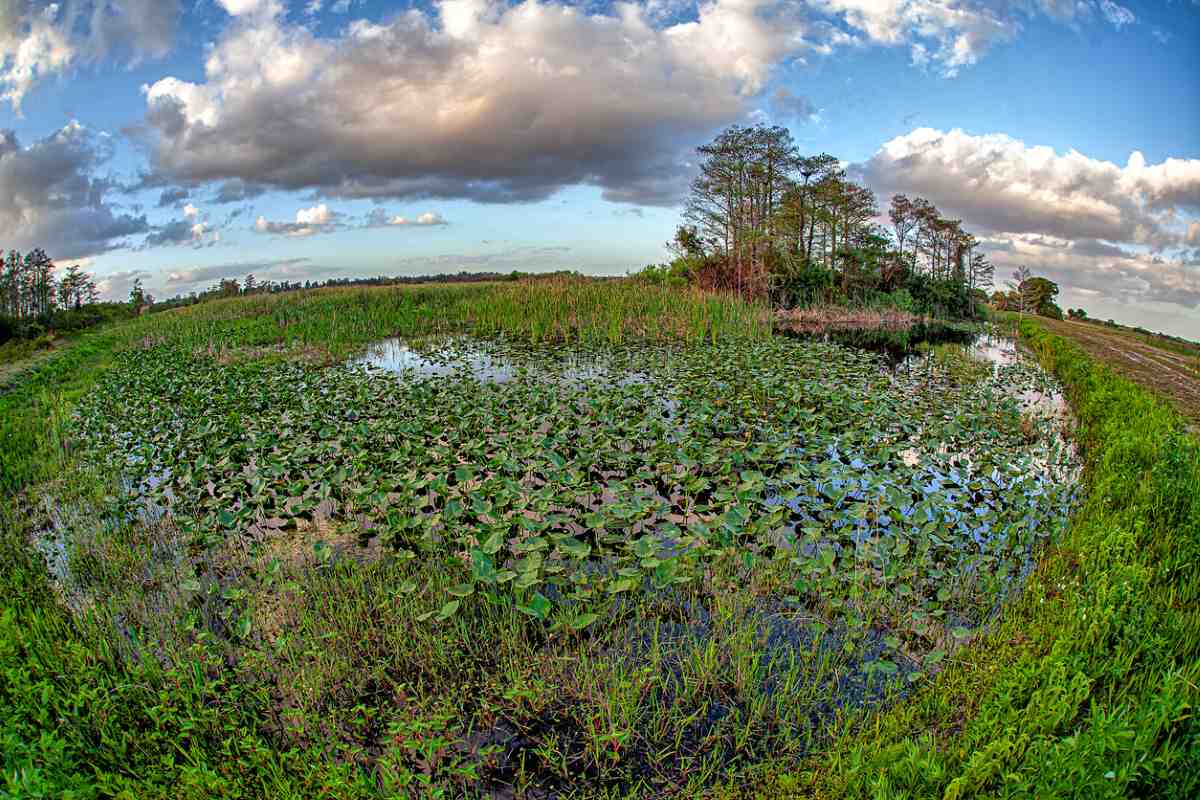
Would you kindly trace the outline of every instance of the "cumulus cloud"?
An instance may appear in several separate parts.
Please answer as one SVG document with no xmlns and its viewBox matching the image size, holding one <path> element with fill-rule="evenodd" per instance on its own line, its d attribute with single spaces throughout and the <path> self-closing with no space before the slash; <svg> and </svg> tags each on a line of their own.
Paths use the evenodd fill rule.
<svg viewBox="0 0 1200 800">
<path fill-rule="evenodd" d="M 142 248 L 165 246 L 189 245 L 195 248 L 212 246 L 220 242 L 220 231 L 214 228 L 196 206 L 189 203 L 182 208 L 184 218 L 155 227 L 147 236 L 143 243 Z"/>
<path fill-rule="evenodd" d="M 79 64 L 92 63 L 108 57 L 117 57 L 128 62 L 136 62 L 146 57 L 160 57 L 168 51 L 174 39 L 180 11 L 178 0 L 0 0 L 0 99 L 7 101 L 19 112 L 24 97 L 42 80 L 51 75 L 64 73 Z"/>
<path fill-rule="evenodd" d="M 303 237 L 335 231 L 340 227 L 341 213 L 330 210 L 324 203 L 320 205 L 297 211 L 294 222 L 280 222 L 268 221 L 263 215 L 257 218 L 254 229 L 258 233 L 296 237 Z"/>
<path fill-rule="evenodd" d="M 764 98 L 776 69 L 845 47 L 869 45 L 912 47 L 914 58 L 951 75 L 1018 33 L 1024 20 L 1038 14 L 1069 22 L 1083 13 L 1073 0 L 635 0 L 607 5 L 561 0 L 439 0 L 379 20 L 353 19 L 333 37 L 322 37 L 301 20 L 304 9 L 346 11 L 351 3 L 306 3 L 286 14 L 275 0 L 218 0 L 232 18 L 209 52 L 201 82 L 169 76 L 144 87 L 147 111 L 136 133 L 146 143 L 156 174 L 179 185 L 239 186 L 310 191 L 323 198 L 463 198 L 483 202 L 526 202 L 544 199 L 566 185 L 594 185 L 612 202 L 672 206 L 688 186 L 691 149 L 723 126 L 747 119 L 762 98 L 799 120 L 811 118 L 816 109 L 788 91 Z"/>
<path fill-rule="evenodd" d="M 975 136 L 960 130 L 945 132 L 923 127 L 886 142 L 872 158 L 851 168 L 852 173 L 883 196 L 900 193 L 927 197 L 949 216 L 962 219 L 968 228 L 982 233 L 999 266 L 1026 263 L 1077 288 L 1110 288 L 1114 296 L 1164 301 L 1194 306 L 1200 294 L 1200 273 L 1179 258 L 1180 249 L 1188 244 L 1195 222 L 1185 218 L 1200 211 L 1200 159 L 1171 159 L 1149 166 L 1139 152 L 1132 153 L 1125 166 L 1088 157 L 1073 150 L 1061 155 L 1049 147 L 1033 146 L 1003 134 Z"/>
<path fill-rule="evenodd" d="M 111 185 L 94 174 L 112 157 L 112 145 L 109 138 L 72 122 L 57 132 L 24 148 L 13 132 L 0 130 L 0 239 L 5 245 L 23 250 L 38 247 L 46 249 L 53 258 L 70 259 L 94 255 L 124 244 L 127 237 L 148 231 L 146 217 L 123 213 L 104 198 Z"/>
<path fill-rule="evenodd" d="M 283 10 L 279 0 L 217 0 L 218 4 L 229 14 L 233 16 L 274 15 Z"/>
<path fill-rule="evenodd" d="M 529 0 L 512 5 L 488 0 L 444 0 L 431 11 L 410 10 L 383 22 L 351 21 L 338 38 L 324 39 L 276 14 L 242 12 L 212 49 L 200 84 L 169 77 L 144 88 L 148 109 L 140 135 L 149 143 L 154 169 L 183 185 L 227 180 L 286 190 L 312 189 L 329 198 L 465 198 L 486 202 L 536 201 L 569 184 L 599 186 L 610 200 L 664 204 L 673 202 L 688 180 L 684 152 L 723 125 L 746 114 L 750 98 L 764 87 L 774 65 L 830 39 L 829 27 L 808 26 L 803 5 L 781 0 L 716 0 L 702 4 L 693 19 L 659 28 L 636 3 L 617 5 L 608 13 L 590 14 L 574 6 Z"/>
<path fill-rule="evenodd" d="M 444 226 L 449 224 L 439 212 L 427 212 L 420 214 L 413 218 L 409 218 L 401 215 L 394 216 L 382 209 L 375 209 L 367 218 L 367 227 L 427 227 Z"/>
</svg>

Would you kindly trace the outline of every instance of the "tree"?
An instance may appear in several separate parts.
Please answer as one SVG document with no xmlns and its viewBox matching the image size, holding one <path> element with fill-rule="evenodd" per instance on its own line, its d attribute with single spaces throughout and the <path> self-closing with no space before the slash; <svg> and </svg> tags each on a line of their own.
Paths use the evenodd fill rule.
<svg viewBox="0 0 1200 800">
<path fill-rule="evenodd" d="M 905 253 L 905 249 L 913 231 L 917 226 L 918 222 L 914 205 L 904 194 L 897 194 L 892 197 L 889 209 L 889 218 L 892 223 L 897 249 L 902 258 Z"/>
<path fill-rule="evenodd" d="M 994 267 L 982 253 L 973 253 L 970 258 L 969 271 L 969 287 L 972 292 L 972 299 L 975 295 L 978 290 L 986 298 L 986 289 L 993 285 L 994 277 Z M 974 311 L 974 300 L 972 300 L 972 311 Z"/>
<path fill-rule="evenodd" d="M 1028 298 L 1028 302 L 1034 313 L 1044 316 L 1062 318 L 1062 312 L 1054 301 L 1059 292 L 1059 287 L 1053 282 L 1043 277 L 1032 276 L 1025 279 L 1020 286 L 1021 295 Z"/>
<path fill-rule="evenodd" d="M 129 300 L 135 311 L 139 311 L 146 303 L 146 296 L 143 287 L 142 282 L 140 278 L 135 278 L 133 285 L 130 292 L 130 296 Z"/>
<path fill-rule="evenodd" d="M 960 220 L 946 219 L 930 201 L 896 194 L 888 207 L 889 230 L 877 226 L 878 205 L 874 192 L 850 179 L 838 159 L 829 154 L 800 155 L 786 129 L 759 124 L 753 127 L 733 126 L 699 149 L 700 168 L 684 211 L 684 221 L 667 247 L 676 257 L 669 274 L 685 275 L 704 288 L 731 291 L 748 298 L 767 297 L 782 305 L 846 301 L 883 302 L 930 313 L 974 316 L 977 300 L 987 300 L 982 290 L 993 283 L 993 268 L 978 250 L 979 241 L 963 228 Z M 903 296 L 878 298 L 902 290 Z"/>
<path fill-rule="evenodd" d="M 724 131 L 711 143 L 697 149 L 703 160 L 684 214 L 707 250 L 716 252 L 724 261 L 724 274 L 718 280 L 741 296 L 754 297 L 764 295 L 768 287 L 768 264 L 776 242 L 777 210 L 798 164 L 798 156 L 790 133 L 783 127 L 761 125 L 745 127 L 735 125 Z"/>
<path fill-rule="evenodd" d="M 1031 272 L 1027 266 L 1023 265 L 1014 270 L 1012 279 L 1007 284 L 1011 301 L 1019 315 L 1031 312 L 1035 307 L 1032 303 L 1032 299 L 1026 289 L 1029 280 L 1033 277 Z"/>
<path fill-rule="evenodd" d="M 94 302 L 97 291 L 94 280 L 89 274 L 82 271 L 75 263 L 67 267 L 67 272 L 58 284 L 58 302 L 61 307 L 78 309 L 86 304 Z"/>
</svg>

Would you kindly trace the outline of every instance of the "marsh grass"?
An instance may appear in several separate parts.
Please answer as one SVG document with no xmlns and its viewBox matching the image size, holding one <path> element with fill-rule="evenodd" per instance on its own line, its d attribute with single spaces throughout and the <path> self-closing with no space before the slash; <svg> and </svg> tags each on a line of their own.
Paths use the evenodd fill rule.
<svg viewBox="0 0 1200 800">
<path fill-rule="evenodd" d="M 971 667 L 974 650 L 954 646 L 932 689 L 902 703 L 928 640 L 907 661 L 874 625 L 907 609 L 867 566 L 870 548 L 846 550 L 845 573 L 814 557 L 803 561 L 810 584 L 799 590 L 793 561 L 737 545 L 703 565 L 690 581 L 619 596 L 598 620 L 576 627 L 577 613 L 565 604 L 536 624 L 503 592 L 475 591 L 449 614 L 442 613 L 470 574 L 458 554 L 440 549 L 364 559 L 349 542 L 284 550 L 235 536 L 203 552 L 171 525 L 140 522 L 113 470 L 86 470 L 73 413 L 96 407 L 95 386 L 112 389 L 104 403 L 160 387 L 168 357 L 203 364 L 174 388 L 216 387 L 196 395 L 195 410 L 250 439 L 230 416 L 275 400 L 298 355 L 333 363 L 380 339 L 479 332 L 530 342 L 599 344 L 673 341 L 718 343 L 715 360 L 670 362 L 697 420 L 730 455 L 691 465 L 720 477 L 730 506 L 762 490 L 764 478 L 745 468 L 755 437 L 784 417 L 811 436 L 827 421 L 871 442 L 900 409 L 927 395 L 895 396 L 877 360 L 822 345 L 772 371 L 781 351 L 755 309 L 704 296 L 679 296 L 624 282 L 536 283 L 494 287 L 326 291 L 207 304 L 99 335 L 2 402 L 12 414 L 0 543 L 0 698 L 6 789 L 16 795 L 193 798 L 209 797 L 744 796 L 759 784 L 767 797 L 805 785 L 838 794 L 876 765 L 866 747 L 890 724 L 886 757 L 923 753 L 925 726 L 898 727 L 936 696 L 942 712 L 972 711 L 989 678 Z M 96 532 L 74 539 L 78 588 L 101 598 L 80 615 L 64 610 L 27 545 L 42 519 L 28 512 L 43 490 L 88 509 Z M 651 407 L 645 388 L 633 387 L 598 396 L 596 408 L 642 438 Z M 986 406 L 998 430 L 976 430 L 954 415 L 938 422 L 938 436 L 958 442 L 1017 434 L 1015 411 Z M 925 788 L 946 783 L 958 762 L 936 750 L 931 760 L 911 762 Z M 928 397 L 967 398 L 979 381 L 952 375 L 932 384 Z M 472 424 L 497 434 L 478 398 L 521 394 L 475 386 Z M 527 397 L 552 421 L 568 417 L 544 387 Z M 947 596 L 990 589 L 986 573 L 978 569 Z M 466 408 L 463 393 L 436 396 L 443 407 Z M 561 442 L 523 456 L 540 466 Z M 931 728 L 940 734 L 968 720 L 965 712 Z M 874 521 L 881 506 L 861 502 L 854 512 Z M 334 389 L 360 397 L 364 385 L 356 379 Z M 1046 692 L 1038 702 L 1056 708 L 1061 695 Z M 328 407 L 340 413 L 355 409 L 338 397 Z M 891 670 L 866 669 L 887 653 Z M 95 418 L 128 424 L 132 414 Z M 1082 691 L 1067 673 L 1070 699 Z M 70 486 L 46 485 L 66 473 Z M 643 455 L 630 444 L 620 458 Z"/>
</svg>

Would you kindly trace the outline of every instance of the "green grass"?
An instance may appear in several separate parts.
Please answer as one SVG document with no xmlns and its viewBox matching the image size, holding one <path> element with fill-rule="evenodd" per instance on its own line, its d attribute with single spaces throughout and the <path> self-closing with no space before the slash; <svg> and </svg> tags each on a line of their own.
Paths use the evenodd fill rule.
<svg viewBox="0 0 1200 800">
<path fill-rule="evenodd" d="M 975 373 L 893 398 L 868 358 L 852 364 L 834 347 L 771 342 L 759 311 L 733 302 L 618 282 L 534 283 L 513 286 L 322 291 L 209 303 L 87 335 L 0 397 L 0 466 L 6 498 L 0 509 L 0 797 L 463 797 L 476 792 L 480 774 L 501 769 L 515 787 L 558 787 L 572 796 L 615 797 L 673 784 L 677 796 L 816 795 L 838 797 L 1021 795 L 1189 796 L 1196 788 L 1198 734 L 1190 716 L 1198 697 L 1197 448 L 1171 411 L 1027 322 L 1024 334 L 1072 393 L 1088 463 L 1086 504 L 994 629 L 972 644 L 954 649 L 932 684 L 901 703 L 882 701 L 828 715 L 829 681 L 847 678 L 853 663 L 810 643 L 784 665 L 764 663 L 764 625 L 797 616 L 770 604 L 794 589 L 794 565 L 771 556 L 716 558 L 677 596 L 653 595 L 619 606 L 579 632 L 534 623 L 502 594 L 477 590 L 441 623 L 417 619 L 443 608 L 472 572 L 452 553 L 359 562 L 312 545 L 339 532 L 301 528 L 287 547 L 230 536 L 207 553 L 202 575 L 172 557 L 180 533 L 170 525 L 121 524 L 80 538 L 72 553 L 85 596 L 105 598 L 71 614 L 62 609 L 25 537 L 47 520 L 25 491 L 36 486 L 76 508 L 81 535 L 109 518 L 119 490 L 109 470 L 87 470 L 72 412 L 171 388 L 236 441 L 260 439 L 287 423 L 225 427 L 231 417 L 290 390 L 291 357 L 329 364 L 381 338 L 476 332 L 523 341 L 596 345 L 673 342 L 755 354 L 683 367 L 719 459 L 693 468 L 751 492 L 757 478 L 725 463 L 761 456 L 743 441 L 772 426 L 860 429 L 865 447 L 899 409 L 919 406 L 944 435 L 969 442 L 983 433 L 961 412 L 942 417 L 938 403 L 963 403 L 976 415 L 1009 413 L 970 401 L 982 377 Z M 583 408 L 508 389 L 468 406 L 466 396 L 447 391 L 435 401 L 506 447 L 524 447 L 520 425 L 499 429 L 488 404 L 544 404 L 550 439 Z M 638 443 L 657 429 L 645 390 L 628 386 L 594 396 Z M 418 420 L 440 411 L 419 393 L 388 393 L 387 436 L 407 435 L 405 408 Z M 159 385 L 167 357 L 202 362 L 193 385 Z M 862 569 L 813 592 L 870 594 Z M 150 411 L 94 417 L 164 431 Z M 543 470 L 562 440 L 522 457 Z M 576 458 L 623 450 L 600 436 Z M 307 401 L 334 415 L 354 407 L 335 398 Z M 667 450 L 632 450 L 652 470 Z M 783 351 L 821 356 L 777 365 Z M 348 381 L 340 390 L 365 399 L 363 384 Z M 627 658 L 630 624 L 637 624 L 635 658 Z M 519 729 L 529 743 L 515 748 L 507 728 Z M 204 405 L 204 386 L 229 388 Z M 706 636 L 682 635 L 699 624 Z"/>
<path fill-rule="evenodd" d="M 1023 338 L 1064 383 L 1080 422 L 1078 440 L 1086 452 L 1086 501 L 1074 518 L 1067 537 L 1043 557 L 1039 568 L 996 632 L 963 653 L 929 690 L 880 716 L 869 719 L 803 773 L 773 779 L 765 793 L 869 798 L 1002 796 L 1009 797 L 1195 797 L 1200 791 L 1200 728 L 1194 719 L 1200 692 L 1200 447 L 1177 413 L 1147 391 L 1092 361 L 1076 346 L 1027 320 L 1020 325 Z"/>
<path fill-rule="evenodd" d="M 213 352 L 248 347 L 316 348 L 333 361 L 364 345 L 390 336 L 414 336 L 470 332 L 484 336 L 502 336 L 528 342 L 582 342 L 617 344 L 628 341 L 712 341 L 724 338 L 763 338 L 771 333 L 771 322 L 764 310 L 730 298 L 694 291 L 680 292 L 635 281 L 557 278 L 484 285 L 332 289 L 228 299 L 169 312 L 161 324 L 145 328 L 156 336 Z"/>
</svg>

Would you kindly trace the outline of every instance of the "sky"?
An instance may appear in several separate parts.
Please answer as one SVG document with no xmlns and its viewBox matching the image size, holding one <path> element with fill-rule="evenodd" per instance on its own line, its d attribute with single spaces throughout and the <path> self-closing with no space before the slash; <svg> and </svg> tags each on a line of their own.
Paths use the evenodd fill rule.
<svg viewBox="0 0 1200 800">
<path fill-rule="evenodd" d="M 23 250 L 41 246 L 61 265 L 77 262 L 96 274 L 107 297 L 124 298 L 136 278 L 159 298 L 201 290 L 225 277 L 288 280 L 448 272 L 570 269 L 616 276 L 664 259 L 695 169 L 695 149 L 728 125 L 764 122 L 788 126 L 803 154 L 831 153 L 877 195 L 881 209 L 895 192 L 924 196 L 979 237 L 1002 285 L 1021 264 L 1061 285 L 1060 306 L 1200 339 L 1200 0 L 457 0 L 0 0 L 0 246 Z"/>
</svg>

